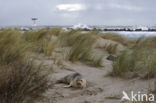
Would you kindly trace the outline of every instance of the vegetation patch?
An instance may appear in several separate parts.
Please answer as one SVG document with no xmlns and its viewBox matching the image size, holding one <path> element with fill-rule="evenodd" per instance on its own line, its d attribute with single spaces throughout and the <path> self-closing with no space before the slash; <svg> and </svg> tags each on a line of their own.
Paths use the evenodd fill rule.
<svg viewBox="0 0 156 103">
<path fill-rule="evenodd" d="M 156 55 L 155 51 L 156 51 L 154 46 L 149 46 L 149 42 L 148 39 L 140 39 L 142 40 L 138 40 L 135 45 L 134 45 L 132 49 L 127 49 L 129 50 L 124 51 L 119 55 L 118 55 L 116 60 L 113 63 L 113 70 L 111 74 L 111 75 L 116 76 L 124 77 L 125 74 L 129 72 L 131 72 L 142 78 L 146 79 L 149 78 L 154 78 L 156 74 L 156 68 L 155 70 L 156 64 Z"/>
<path fill-rule="evenodd" d="M 122 45 L 127 46 L 128 46 L 128 40 L 122 36 L 118 34 L 114 33 L 105 33 L 101 35 L 102 38 L 110 40 L 115 41 L 122 44 Z"/>
<path fill-rule="evenodd" d="M 104 47 L 105 50 L 110 54 L 116 54 L 117 50 L 118 44 L 106 44 Z"/>
<path fill-rule="evenodd" d="M 25 42 L 23 38 L 23 34 L 19 31 L 10 29 L 5 29 L 0 32 L 0 103 L 26 103 L 30 102 L 33 103 L 35 100 L 40 99 L 40 98 L 45 91 L 49 88 L 48 77 L 47 73 L 42 72 L 42 68 L 41 70 L 42 65 L 35 65 L 35 63 L 31 60 L 31 56 L 30 51 L 31 51 L 29 43 Z"/>
</svg>

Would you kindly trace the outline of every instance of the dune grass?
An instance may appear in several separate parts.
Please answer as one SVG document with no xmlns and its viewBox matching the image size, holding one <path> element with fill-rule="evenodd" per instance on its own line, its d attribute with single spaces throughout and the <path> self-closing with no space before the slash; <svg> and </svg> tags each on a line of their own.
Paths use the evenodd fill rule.
<svg viewBox="0 0 156 103">
<path fill-rule="evenodd" d="M 96 67 L 101 67 L 102 66 L 102 62 L 103 56 L 101 56 L 93 55 L 91 59 L 90 60 L 89 65 Z"/>
<path fill-rule="evenodd" d="M 116 54 L 117 50 L 118 44 L 106 44 L 104 47 L 105 50 L 110 54 Z"/>
<path fill-rule="evenodd" d="M 60 43 L 55 40 L 51 41 L 50 41 L 46 44 L 45 44 L 44 48 L 44 52 L 45 56 L 51 56 L 54 50 L 58 47 L 59 44 Z"/>
<path fill-rule="evenodd" d="M 3 66 L 1 64 L 0 68 L 0 72 L 1 76 L 0 80 L 0 102 L 3 103 L 26 103 L 30 102 L 32 103 L 37 100 L 40 99 L 42 98 L 39 98 L 43 96 L 42 93 L 44 93 L 50 86 L 48 83 L 47 74 L 43 74 L 41 71 L 40 67 L 36 66 L 34 66 L 32 61 L 28 62 L 18 62 Z"/>
<path fill-rule="evenodd" d="M 96 41 L 98 37 L 98 36 L 89 32 L 90 33 L 84 33 L 76 32 L 76 34 L 73 34 L 71 38 L 70 38 L 71 48 L 68 54 L 68 59 L 73 62 L 77 61 L 81 61 L 94 66 L 101 66 L 101 64 L 102 58 L 96 56 L 93 52 L 93 45 Z"/>
<path fill-rule="evenodd" d="M 38 31 L 37 30 L 29 31 L 25 32 L 23 35 L 24 40 L 30 44 L 31 45 L 34 52 L 43 53 L 44 51 L 44 47 L 46 43 L 49 38 L 47 38 L 47 31 L 43 29 L 42 29 Z"/>
<path fill-rule="evenodd" d="M 27 51 L 29 47 L 22 41 L 21 36 L 22 36 L 20 32 L 15 30 L 7 29 L 1 32 L 0 33 L 0 63 L 4 64 L 8 64 L 12 62 L 14 62 L 14 60 L 20 61 L 20 60 L 24 58 L 26 54 L 26 49 Z"/>
<path fill-rule="evenodd" d="M 44 29 L 31 31 L 25 32 L 23 35 L 24 40 L 31 45 L 32 51 L 38 53 L 43 53 L 47 56 L 51 56 L 52 54 L 52 53 L 58 45 L 59 43 L 58 44 L 57 39 L 55 35 L 59 35 L 59 31 L 60 32 L 58 28 L 56 29 L 52 29 L 48 30 Z"/>
<path fill-rule="evenodd" d="M 121 77 L 125 74 L 123 73 L 130 72 L 134 72 L 136 64 L 136 60 L 135 57 L 132 57 L 134 56 L 127 51 L 123 51 L 119 56 L 118 55 L 116 59 L 113 63 L 113 70 L 111 74 L 113 76 L 119 76 Z"/>
<path fill-rule="evenodd" d="M 82 30 L 78 29 L 77 30 L 65 31 L 61 33 L 58 37 L 58 38 L 61 42 L 61 45 L 64 46 L 72 46 L 75 41 L 76 43 L 77 37 L 77 36 L 82 35 L 81 31 Z"/>
<path fill-rule="evenodd" d="M 101 35 L 102 38 L 110 40 L 115 41 L 122 44 L 122 45 L 127 46 L 128 46 L 128 40 L 122 36 L 118 34 L 114 33 L 105 33 Z"/>
<path fill-rule="evenodd" d="M 132 72 L 138 76 L 145 79 L 150 78 L 154 78 L 156 74 L 156 68 L 155 70 L 156 64 L 156 55 L 155 51 L 156 51 L 155 47 L 151 44 L 151 40 L 149 43 L 149 39 L 141 39 L 139 38 L 133 47 L 133 48 L 122 52 L 121 54 L 117 56 L 117 58 L 113 63 L 113 70 L 111 74 L 115 76 L 125 77 L 123 76 L 128 72 Z"/>
<path fill-rule="evenodd" d="M 52 29 L 46 29 L 36 30 L 25 32 L 23 37 L 25 41 L 31 45 L 33 53 L 34 52 L 39 53 L 43 53 L 47 56 L 51 56 L 56 48 L 60 47 L 64 47 L 66 46 L 71 48 L 71 49 L 68 54 L 68 60 L 73 61 L 71 62 L 77 61 L 81 61 L 85 62 L 86 61 L 93 65 L 93 64 L 97 66 L 101 64 L 100 61 L 102 60 L 100 56 L 99 58 L 96 56 L 91 56 L 93 55 L 92 50 L 93 45 L 98 38 L 99 38 L 98 31 L 94 31 L 83 33 L 80 29 L 68 31 L 64 31 L 59 28 L 54 28 Z M 95 62 L 97 63 L 92 63 Z"/>
<path fill-rule="evenodd" d="M 58 36 L 60 35 L 62 31 L 61 28 L 57 27 L 53 28 L 51 28 L 47 30 L 47 32 L 49 35 L 53 35 Z"/>
<path fill-rule="evenodd" d="M 142 37 L 140 38 L 141 40 L 139 41 L 143 41 L 141 42 L 145 44 L 147 48 L 154 49 L 156 49 L 156 37 L 150 37 L 146 38 Z"/>
<path fill-rule="evenodd" d="M 69 60 L 73 62 L 79 60 L 83 60 L 81 61 L 86 60 L 91 56 L 92 48 L 92 47 L 96 39 L 91 36 L 93 35 L 87 34 L 83 35 L 85 34 L 80 34 L 78 35 L 77 33 L 76 36 L 72 39 L 74 39 L 71 50 L 70 49 L 69 56 Z"/>
<path fill-rule="evenodd" d="M 9 29 L 5 29 L 0 32 L 0 103 L 26 103 L 30 102 L 33 103 L 35 99 L 36 100 L 39 99 L 42 95 L 49 87 L 47 75 L 47 73 L 43 73 L 41 67 L 43 66 L 41 65 L 37 66 L 31 59 L 31 55 L 29 54 L 31 50 L 28 44 L 24 40 L 22 36 L 23 35 L 20 31 Z"/>
</svg>

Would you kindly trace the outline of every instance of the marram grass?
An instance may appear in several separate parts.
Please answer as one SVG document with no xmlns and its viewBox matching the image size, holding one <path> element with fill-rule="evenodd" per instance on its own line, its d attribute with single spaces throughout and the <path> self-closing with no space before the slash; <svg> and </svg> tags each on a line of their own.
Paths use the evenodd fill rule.
<svg viewBox="0 0 156 103">
<path fill-rule="evenodd" d="M 42 73 L 42 68 L 41 70 L 42 65 L 41 65 L 38 66 L 33 64 L 36 63 L 31 60 L 31 50 L 29 46 L 29 43 L 25 42 L 23 35 L 20 31 L 9 29 L 5 29 L 0 32 L 0 103 L 27 103 L 29 102 L 34 103 L 35 100 L 40 98 L 42 95 L 49 87 L 47 75 L 47 73 Z"/>
</svg>

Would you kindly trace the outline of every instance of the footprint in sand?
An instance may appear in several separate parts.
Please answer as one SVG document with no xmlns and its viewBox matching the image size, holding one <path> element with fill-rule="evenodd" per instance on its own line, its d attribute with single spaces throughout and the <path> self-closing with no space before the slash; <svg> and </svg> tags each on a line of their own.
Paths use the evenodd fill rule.
<svg viewBox="0 0 156 103">
<path fill-rule="evenodd" d="M 85 90 L 81 93 L 82 96 L 87 95 L 97 95 L 99 93 L 103 92 L 103 89 L 98 87 L 99 88 L 89 88 Z"/>
</svg>

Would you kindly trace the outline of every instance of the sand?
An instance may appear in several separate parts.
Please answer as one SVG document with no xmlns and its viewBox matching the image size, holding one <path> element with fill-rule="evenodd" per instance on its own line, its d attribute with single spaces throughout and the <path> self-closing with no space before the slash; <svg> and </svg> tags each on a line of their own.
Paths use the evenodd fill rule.
<svg viewBox="0 0 156 103">
<path fill-rule="evenodd" d="M 122 92 L 125 91 L 128 93 L 132 91 L 138 92 L 139 91 L 147 93 L 148 89 L 154 89 L 154 83 L 156 79 L 144 80 L 137 78 L 130 79 L 124 78 L 112 77 L 108 76 L 108 74 L 112 69 L 112 61 L 106 60 L 107 55 L 109 54 L 106 54 L 103 59 L 103 67 L 98 67 L 100 68 L 89 66 L 80 62 L 76 62 L 72 63 L 66 60 L 62 60 L 61 65 L 63 66 L 57 66 L 56 64 L 52 64 L 54 63 L 52 59 L 48 59 L 50 58 L 44 60 L 45 64 L 43 65 L 47 66 L 56 65 L 53 67 L 55 72 L 49 76 L 51 82 L 54 82 L 62 77 L 74 72 L 78 72 L 81 73 L 88 82 L 88 84 L 87 88 L 83 89 L 67 88 L 62 87 L 66 84 L 58 84 L 54 83 L 54 86 L 45 93 L 44 95 L 46 98 L 42 102 L 40 101 L 36 103 L 133 103 L 129 101 L 121 101 L 121 97 L 123 96 Z"/>
<path fill-rule="evenodd" d="M 108 72 L 110 72 L 111 66 L 111 61 L 109 61 L 105 60 L 105 66 L 100 68 L 90 67 L 86 65 L 79 62 L 73 63 L 68 62 L 64 62 L 64 65 L 69 68 L 71 68 L 74 70 L 59 70 L 55 73 L 50 76 L 51 80 L 52 81 L 53 81 L 57 80 L 66 75 L 74 72 L 78 72 L 82 74 L 87 80 L 89 84 L 87 88 L 83 89 L 67 88 L 62 87 L 66 84 L 54 84 L 53 88 L 49 89 L 44 95 L 46 96 L 46 100 L 45 98 L 44 103 L 132 103 L 130 102 L 123 102 L 120 100 L 122 96 L 122 91 L 126 91 L 127 93 L 133 90 L 134 91 L 138 92 L 139 91 L 143 92 L 147 92 L 150 86 L 151 89 L 155 89 L 153 88 L 155 79 L 147 80 L 142 80 L 138 78 L 130 79 L 124 79 L 112 77 L 107 76 Z"/>
</svg>

